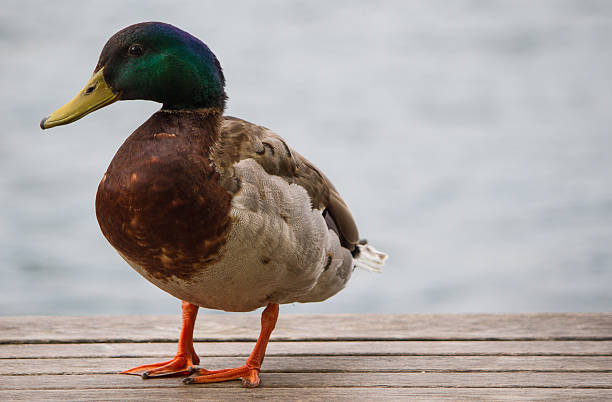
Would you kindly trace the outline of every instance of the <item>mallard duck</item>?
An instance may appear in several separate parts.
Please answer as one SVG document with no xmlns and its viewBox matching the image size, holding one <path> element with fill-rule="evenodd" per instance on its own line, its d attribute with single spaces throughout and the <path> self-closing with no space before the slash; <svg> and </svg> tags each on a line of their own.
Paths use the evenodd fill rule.
<svg viewBox="0 0 612 402">
<path fill-rule="evenodd" d="M 113 35 L 104 46 L 91 79 L 74 99 L 40 122 L 43 129 L 70 123 L 118 100 L 143 99 L 162 103 L 163 107 L 130 135 L 117 152 L 100 182 L 96 199 L 96 215 L 103 234 L 125 261 L 149 281 L 182 301 L 182 326 L 176 356 L 169 361 L 139 366 L 122 372 L 147 378 L 184 374 L 186 383 L 205 383 L 241 379 L 245 387 L 256 387 L 260 382 L 259 373 L 268 341 L 277 321 L 279 304 L 324 301 L 344 288 L 355 266 L 379 270 L 387 256 L 359 239 L 358 230 L 349 208 L 326 176 L 270 129 L 236 118 L 223 115 L 226 102 L 225 79 L 218 59 L 202 41 L 174 26 L 158 22 L 147 22 L 129 26 Z M 193 333 L 197 312 L 199 307 L 236 312 L 250 311 L 263 307 L 260 336 L 245 365 L 232 369 L 212 371 L 194 368 L 200 362 L 193 346 Z"/>
</svg>

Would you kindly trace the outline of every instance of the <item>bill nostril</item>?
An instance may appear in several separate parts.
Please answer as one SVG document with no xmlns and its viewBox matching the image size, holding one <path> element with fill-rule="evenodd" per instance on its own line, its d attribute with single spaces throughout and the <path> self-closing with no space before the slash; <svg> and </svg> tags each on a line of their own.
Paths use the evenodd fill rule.
<svg viewBox="0 0 612 402">
<path fill-rule="evenodd" d="M 87 95 L 91 93 L 95 90 L 96 86 L 97 85 L 91 85 L 93 86 L 89 86 L 85 91 L 85 95 Z"/>
</svg>

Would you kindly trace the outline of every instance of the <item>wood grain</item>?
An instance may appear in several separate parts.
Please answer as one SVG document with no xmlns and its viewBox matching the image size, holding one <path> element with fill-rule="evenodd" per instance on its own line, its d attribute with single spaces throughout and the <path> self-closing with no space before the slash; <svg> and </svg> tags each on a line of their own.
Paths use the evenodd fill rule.
<svg viewBox="0 0 612 402">
<path fill-rule="evenodd" d="M 198 401 L 241 400 L 259 400 L 264 399 L 286 401 L 316 401 L 329 400 L 340 401 L 373 400 L 391 401 L 422 400 L 428 401 L 435 400 L 524 400 L 528 401 L 539 400 L 564 400 L 599 401 L 612 399 L 612 390 L 590 389 L 561 389 L 549 388 L 545 389 L 507 388 L 476 388 L 462 389 L 442 387 L 422 388 L 373 388 L 365 387 L 343 388 L 261 388 L 246 390 L 238 388 L 215 388 L 202 386 L 176 388 L 171 391 L 164 389 L 148 389 L 144 392 L 142 388 L 130 389 L 97 389 L 77 390 L 71 389 L 35 391 L 29 390 L 20 390 L 0 391 L 0 399 L 16 401 L 49 400 L 85 400 L 89 401 L 100 400 L 194 400 Z"/>
<path fill-rule="evenodd" d="M 458 372 L 481 371 L 545 371 L 568 372 L 604 372 L 612 368 L 612 357 L 522 356 L 292 356 L 288 357 L 268 356 L 262 368 L 262 372 L 398 372 L 431 371 L 442 372 L 453 371 Z M 143 364 L 156 363 L 160 359 L 148 358 L 80 358 L 76 359 L 4 359 L 0 368 L 0 375 L 80 374 L 87 373 L 99 373 L 110 374 Z M 239 357 L 209 357 L 201 360 L 201 367 L 211 370 L 222 369 L 241 366 L 246 359 Z"/>
<path fill-rule="evenodd" d="M 332 341 L 337 340 L 612 340 L 612 313 L 496 314 L 394 314 L 294 315 L 282 313 L 271 339 L 282 340 Z M 95 318 L 30 316 L 24 317 L 0 317 L 0 343 L 41 343 L 64 342 L 80 343 L 93 342 L 134 342 L 177 341 L 179 329 L 179 314 L 175 316 L 100 316 Z M 232 340 L 255 341 L 258 334 L 259 314 L 246 314 L 230 313 L 217 315 L 200 315 L 196 324 L 195 339 L 199 341 L 225 341 Z"/>
<path fill-rule="evenodd" d="M 596 376 L 591 373 L 532 373 L 518 372 L 500 373 L 496 372 L 476 373 L 357 373 L 282 373 L 265 373 L 261 376 L 266 388 L 291 388 L 356 387 L 438 387 L 442 386 L 456 388 L 467 387 L 490 388 L 512 388 L 516 387 L 545 388 L 551 387 L 562 388 L 595 388 L 608 389 L 612 388 L 612 372 Z M 139 377 L 116 374 L 84 374 L 82 375 L 37 375 L 34 382 L 32 377 L 20 376 L 4 376 L 0 385 L 0 390 L 27 388 L 33 390 L 55 389 L 128 388 L 173 388 L 182 387 L 181 378 L 162 378 L 143 380 Z M 205 386 L 215 388 L 231 388 L 242 387 L 239 381 L 213 384 Z"/>
<path fill-rule="evenodd" d="M 269 343 L 266 356 L 300 355 L 395 355 L 431 356 L 481 355 L 494 356 L 498 355 L 515 356 L 612 356 L 612 341 L 488 341 L 378 341 L 290 342 L 277 341 Z M 13 358 L 58 358 L 81 357 L 144 357 L 167 358 L 176 352 L 176 344 L 172 342 L 165 343 L 99 343 L 77 344 L 0 344 L 0 359 Z M 194 347 L 200 357 L 215 356 L 248 356 L 253 348 L 254 342 L 197 342 Z"/>
</svg>

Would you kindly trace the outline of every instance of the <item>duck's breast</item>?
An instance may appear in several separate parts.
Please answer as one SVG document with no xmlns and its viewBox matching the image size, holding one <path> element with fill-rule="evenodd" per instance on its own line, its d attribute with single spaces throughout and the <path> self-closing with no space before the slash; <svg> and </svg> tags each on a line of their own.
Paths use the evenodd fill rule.
<svg viewBox="0 0 612 402">
<path fill-rule="evenodd" d="M 231 206 L 231 195 L 218 184 L 218 175 L 210 165 L 210 161 L 193 145 L 189 138 L 173 133 L 145 132 L 141 130 L 132 135 L 117 152 L 99 186 L 96 201 L 96 211 L 99 224 L 105 237 L 119 253 L 148 278 L 156 278 L 156 284 L 177 277 L 187 281 L 217 258 L 230 229 L 231 221 L 229 214 Z"/>
</svg>

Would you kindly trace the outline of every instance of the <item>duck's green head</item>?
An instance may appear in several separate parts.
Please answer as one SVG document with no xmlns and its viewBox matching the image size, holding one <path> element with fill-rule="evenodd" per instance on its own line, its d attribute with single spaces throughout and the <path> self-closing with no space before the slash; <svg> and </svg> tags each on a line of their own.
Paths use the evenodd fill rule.
<svg viewBox="0 0 612 402">
<path fill-rule="evenodd" d="M 171 25 L 158 22 L 147 22 L 130 26 L 120 31 L 111 37 L 103 48 L 92 78 L 75 98 L 48 117 L 41 121 L 42 129 L 70 123 L 96 110 L 119 100 L 137 99 L 150 100 L 162 103 L 164 109 L 224 108 L 226 97 L 224 90 L 225 81 L 221 67 L 216 57 L 205 44 L 193 36 Z"/>
</svg>

